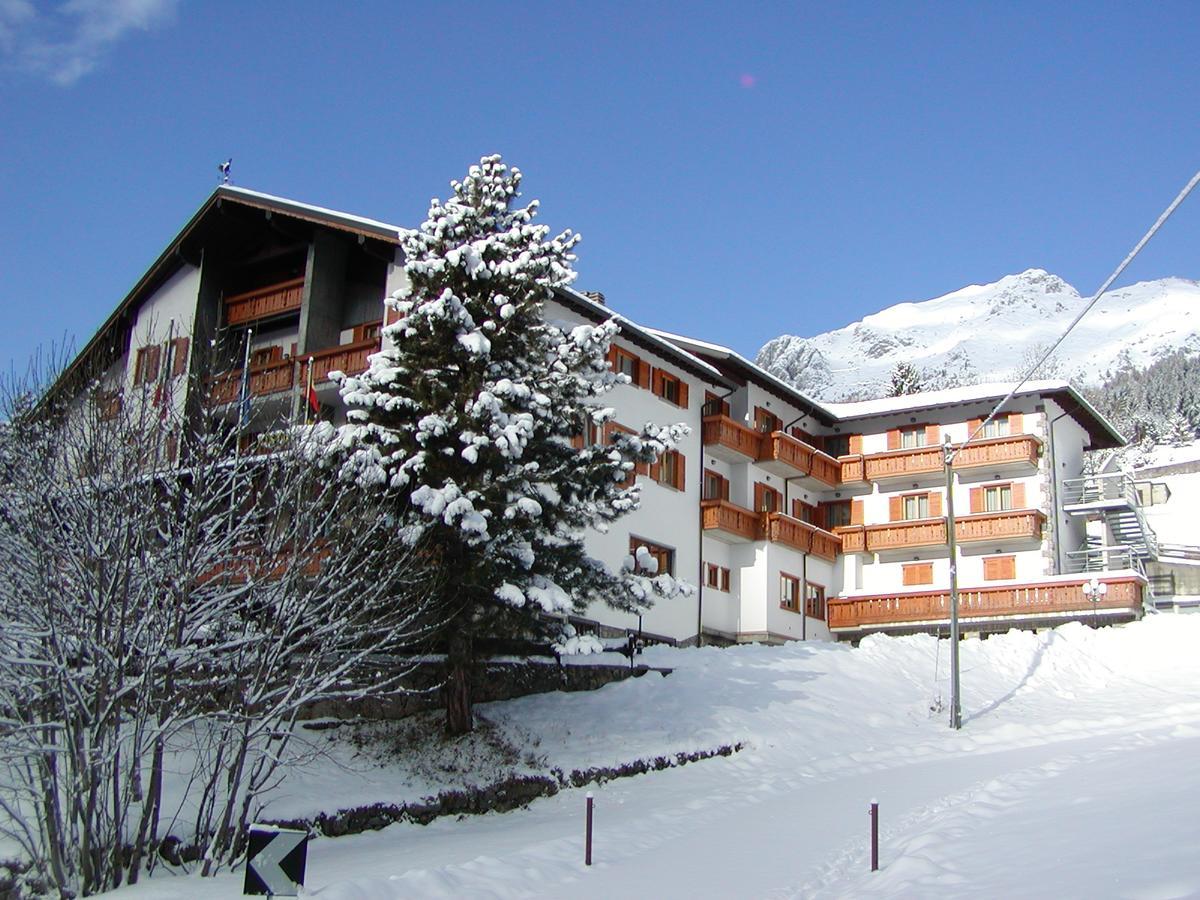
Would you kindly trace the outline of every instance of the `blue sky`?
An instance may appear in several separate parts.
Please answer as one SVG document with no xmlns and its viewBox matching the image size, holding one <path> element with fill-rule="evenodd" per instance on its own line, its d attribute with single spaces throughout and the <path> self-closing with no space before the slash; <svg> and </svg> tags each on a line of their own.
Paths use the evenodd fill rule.
<svg viewBox="0 0 1200 900">
<path fill-rule="evenodd" d="M 1089 295 L 1200 165 L 1200 4 L 1191 3 L 789 4 L 624 3 L 236 3 L 217 0 L 0 0 L 0 274 L 9 323 L 0 334 L 0 365 L 70 333 L 83 342 L 217 184 L 217 163 L 232 155 L 239 185 L 407 225 L 419 223 L 433 197 L 482 154 L 499 152 L 525 172 L 525 198 L 540 198 L 547 225 L 581 231 L 578 287 L 606 292 L 611 306 L 645 323 L 729 344 L 748 356 L 779 333 L 815 334 L 903 300 L 919 300 L 1035 266 L 1050 269 Z M 1200 279 L 1200 196 L 1193 197 L 1135 263 L 1123 282 L 1174 275 Z"/>
</svg>

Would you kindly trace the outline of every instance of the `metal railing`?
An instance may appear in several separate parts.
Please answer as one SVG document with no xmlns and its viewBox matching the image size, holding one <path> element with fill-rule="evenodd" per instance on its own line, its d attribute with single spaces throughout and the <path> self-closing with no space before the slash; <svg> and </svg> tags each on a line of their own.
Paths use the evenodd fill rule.
<svg viewBox="0 0 1200 900">
<path fill-rule="evenodd" d="M 1118 472 L 1108 474 L 1088 476 L 1078 478 L 1064 479 L 1062 490 L 1062 503 L 1067 504 L 1089 503 L 1122 500 L 1135 507 L 1138 501 L 1132 478 L 1126 473 Z"/>
</svg>

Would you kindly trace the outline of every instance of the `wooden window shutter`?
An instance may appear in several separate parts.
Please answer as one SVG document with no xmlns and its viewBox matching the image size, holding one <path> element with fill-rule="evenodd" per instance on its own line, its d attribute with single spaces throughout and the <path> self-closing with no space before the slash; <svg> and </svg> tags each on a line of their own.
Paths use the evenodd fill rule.
<svg viewBox="0 0 1200 900">
<path fill-rule="evenodd" d="M 650 462 L 648 471 L 649 477 L 655 481 L 659 481 L 661 478 L 661 458 L 656 458 L 651 464 Z"/>
<path fill-rule="evenodd" d="M 903 577 L 903 586 L 909 586 L 931 584 L 933 580 L 932 575 L 932 563 L 917 563 L 915 564 L 907 564 L 902 567 Z"/>
<path fill-rule="evenodd" d="M 618 353 L 618 349 L 616 343 L 611 343 L 606 354 L 606 358 L 609 368 L 614 372 L 618 371 L 618 365 L 617 361 Z"/>
<path fill-rule="evenodd" d="M 1026 509 L 1025 484 L 1020 482 L 1011 484 L 1011 497 L 1013 509 Z"/>
<path fill-rule="evenodd" d="M 730 483 L 728 479 L 721 477 L 721 499 L 728 501 L 730 493 Z"/>
<path fill-rule="evenodd" d="M 174 354 L 172 364 L 171 376 L 174 377 L 184 374 L 187 368 L 188 360 L 189 339 L 185 337 L 174 339 Z"/>
<path fill-rule="evenodd" d="M 686 485 L 685 462 L 684 454 L 674 451 L 676 456 L 675 480 L 674 487 L 682 492 Z"/>
<path fill-rule="evenodd" d="M 974 418 L 969 420 L 968 425 L 968 436 L 974 435 L 981 425 L 983 420 L 979 418 Z"/>
<path fill-rule="evenodd" d="M 940 442 L 940 428 L 936 425 L 925 425 L 926 446 L 937 446 Z"/>
<path fill-rule="evenodd" d="M 754 512 L 762 511 L 765 507 L 764 500 L 767 488 L 767 486 L 760 482 L 755 482 L 754 487 Z"/>
<path fill-rule="evenodd" d="M 928 507 L 930 517 L 941 517 L 943 513 L 942 493 L 934 491 L 929 493 Z"/>
<path fill-rule="evenodd" d="M 985 502 L 984 497 L 984 489 L 981 487 L 970 488 L 969 497 L 969 509 L 971 513 L 979 513 L 984 511 Z"/>
<path fill-rule="evenodd" d="M 656 395 L 661 397 L 665 394 L 663 372 L 654 367 L 651 371 L 652 392 Z"/>
<path fill-rule="evenodd" d="M 720 590 L 727 592 L 730 590 L 730 569 L 722 567 L 720 571 L 721 583 Z"/>
<path fill-rule="evenodd" d="M 636 475 L 650 475 L 651 468 L 651 464 L 644 462 L 635 462 L 634 473 Z"/>
<path fill-rule="evenodd" d="M 851 434 L 849 437 L 849 454 L 862 454 L 862 435 L 856 434 Z"/>
<path fill-rule="evenodd" d="M 584 440 L 584 435 L 581 433 L 572 435 L 571 440 L 571 446 L 577 450 L 581 450 L 585 447 Z"/>
<path fill-rule="evenodd" d="M 851 525 L 861 525 L 864 521 L 864 501 L 861 499 L 854 499 L 851 504 L 851 517 L 850 519 Z"/>
<path fill-rule="evenodd" d="M 793 499 L 791 506 L 791 517 L 797 519 L 803 519 L 803 503 L 798 499 Z"/>
<path fill-rule="evenodd" d="M 651 368 L 649 364 L 643 360 L 637 359 L 637 378 L 636 382 L 637 386 L 644 388 L 650 387 L 651 373 Z"/>
<path fill-rule="evenodd" d="M 679 380 L 678 391 L 679 406 L 682 408 L 687 409 L 689 405 L 689 394 L 687 382 L 681 379 Z"/>
<path fill-rule="evenodd" d="M 894 496 L 889 498 L 889 521 L 895 522 L 903 520 L 903 499 L 899 496 Z"/>
<path fill-rule="evenodd" d="M 887 449 L 890 450 L 900 449 L 901 444 L 900 429 L 892 429 L 887 432 Z"/>
<path fill-rule="evenodd" d="M 1010 580 L 1015 578 L 1015 556 L 1004 556 L 984 558 L 984 580 Z"/>
<path fill-rule="evenodd" d="M 1015 435 L 1023 433 L 1024 428 L 1023 417 L 1022 413 L 1011 413 L 1008 417 L 1010 435 Z"/>
</svg>

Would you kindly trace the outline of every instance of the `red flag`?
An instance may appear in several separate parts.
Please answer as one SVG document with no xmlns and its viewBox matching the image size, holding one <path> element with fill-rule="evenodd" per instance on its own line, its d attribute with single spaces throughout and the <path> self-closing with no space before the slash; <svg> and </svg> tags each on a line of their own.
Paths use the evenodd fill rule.
<svg viewBox="0 0 1200 900">
<path fill-rule="evenodd" d="M 307 401 L 314 413 L 320 413 L 320 405 L 314 384 L 313 373 L 312 358 L 308 359 L 307 376 Z"/>
</svg>

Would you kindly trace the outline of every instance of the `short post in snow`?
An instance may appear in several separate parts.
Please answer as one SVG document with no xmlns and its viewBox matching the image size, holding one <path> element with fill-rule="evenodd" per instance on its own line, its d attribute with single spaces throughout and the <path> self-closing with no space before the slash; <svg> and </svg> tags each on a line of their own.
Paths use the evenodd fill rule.
<svg viewBox="0 0 1200 900">
<path fill-rule="evenodd" d="M 870 803 L 871 857 L 871 872 L 877 871 L 879 867 L 878 862 L 879 857 L 878 848 L 878 802 L 873 799 Z"/>
<path fill-rule="evenodd" d="M 585 865 L 592 866 L 592 846 L 593 824 L 593 815 L 594 801 L 592 792 L 588 791 L 586 795 L 586 820 L 585 843 Z"/>
</svg>

